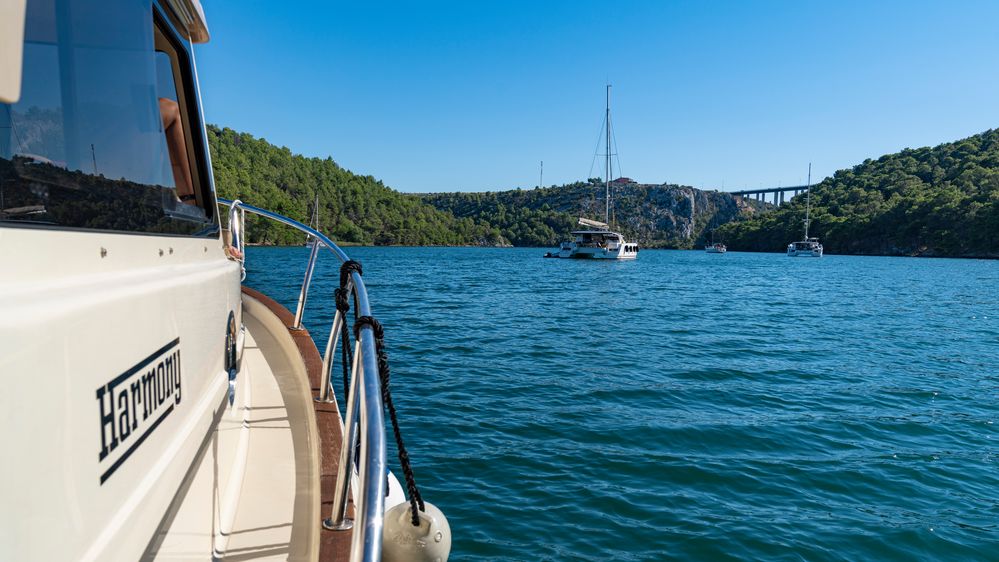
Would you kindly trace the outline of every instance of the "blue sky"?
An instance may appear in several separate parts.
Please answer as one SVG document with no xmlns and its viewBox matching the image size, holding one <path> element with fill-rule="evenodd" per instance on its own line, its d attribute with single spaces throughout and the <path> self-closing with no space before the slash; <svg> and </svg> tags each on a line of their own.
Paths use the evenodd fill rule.
<svg viewBox="0 0 999 562">
<path fill-rule="evenodd" d="M 213 40 L 196 51 L 207 121 L 250 133 L 308 156 L 331 156 L 345 168 L 382 179 L 389 187 L 408 192 L 497 190 L 537 186 L 539 161 L 544 160 L 546 186 L 588 178 L 602 123 L 606 82 L 613 84 L 612 111 L 623 174 L 645 183 L 666 182 L 729 190 L 803 183 L 810 160 L 817 179 L 881 154 L 955 140 L 999 125 L 999 2 L 706 1 L 364 2 L 203 2 Z M 599 163 L 591 175 L 603 175 Z"/>
</svg>

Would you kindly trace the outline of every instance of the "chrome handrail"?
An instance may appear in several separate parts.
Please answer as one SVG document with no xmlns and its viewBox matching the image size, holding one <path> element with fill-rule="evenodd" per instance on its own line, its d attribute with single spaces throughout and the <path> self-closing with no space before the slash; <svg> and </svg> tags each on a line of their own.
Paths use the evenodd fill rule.
<svg viewBox="0 0 999 562">
<path fill-rule="evenodd" d="M 330 519 L 323 522 L 326 528 L 350 528 L 344 524 L 348 488 L 353 471 L 355 435 L 360 435 L 360 455 L 357 470 L 360 491 L 355 498 L 355 521 L 349 558 L 350 562 L 373 562 L 381 559 L 387 469 L 384 412 L 374 336 L 371 325 L 362 325 L 356 345 L 354 370 L 346 403 L 344 433 L 335 499 Z M 219 205 L 228 205 L 232 245 L 238 250 L 245 279 L 245 212 L 251 213 L 292 227 L 308 235 L 316 242 L 311 250 L 293 328 L 300 327 L 319 244 L 328 249 L 342 262 L 350 260 L 345 252 L 322 233 L 294 219 L 235 200 L 218 198 Z M 356 307 L 360 316 L 372 316 L 366 288 L 360 273 L 351 270 L 350 278 L 354 291 Z M 326 398 L 331 384 L 332 359 L 338 339 L 331 334 L 324 355 L 320 400 Z M 332 329 L 339 331 L 338 321 L 345 322 L 337 313 Z"/>
<path fill-rule="evenodd" d="M 241 208 L 242 203 L 239 199 L 232 201 L 220 200 L 218 204 L 229 204 L 228 225 L 231 238 L 230 243 L 238 252 L 237 258 L 241 265 L 241 281 L 245 280 L 246 276 L 244 253 L 245 249 L 245 243 L 243 239 L 243 234 L 245 227 L 245 213 Z"/>
<path fill-rule="evenodd" d="M 299 297 L 294 322 L 292 329 L 297 330 L 302 329 L 302 320 L 309 289 L 311 284 L 315 263 L 317 258 L 320 245 L 318 241 L 314 241 L 310 248 L 310 255 Z"/>
</svg>

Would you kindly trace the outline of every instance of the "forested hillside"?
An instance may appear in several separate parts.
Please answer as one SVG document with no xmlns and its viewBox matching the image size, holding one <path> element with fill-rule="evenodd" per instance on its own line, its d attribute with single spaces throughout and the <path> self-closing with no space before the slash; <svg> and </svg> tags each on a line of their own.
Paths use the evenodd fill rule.
<svg viewBox="0 0 999 562">
<path fill-rule="evenodd" d="M 440 210 L 447 211 L 460 218 L 477 218 L 497 228 L 502 236 L 516 246 L 553 246 L 566 239 L 580 216 L 603 221 L 605 210 L 604 185 L 594 178 L 588 181 L 546 188 L 478 193 L 439 193 L 426 195 L 424 199 Z M 690 248 L 704 242 L 710 230 L 743 215 L 751 215 L 763 208 L 760 203 L 747 201 L 741 202 L 727 193 L 703 191 L 685 186 L 627 183 L 612 183 L 613 199 L 613 213 L 611 221 L 629 240 L 636 240 L 645 248 L 665 247 Z"/>
<path fill-rule="evenodd" d="M 597 179 L 554 187 L 479 193 L 400 194 L 370 176 L 359 176 L 337 165 L 332 159 L 306 158 L 247 134 L 211 126 L 207 129 L 219 195 L 238 199 L 307 222 L 318 193 L 320 229 L 339 242 L 386 245 L 486 245 L 555 246 L 568 236 L 579 216 L 601 220 L 604 213 L 603 186 Z M 999 257 L 999 130 L 991 130 L 965 139 L 931 148 L 908 149 L 840 171 L 812 188 L 811 234 L 820 237 L 828 253 Z M 614 183 L 613 224 L 644 247 L 692 248 L 708 240 L 710 231 L 733 250 L 782 251 L 790 241 L 801 239 L 805 208 L 804 194 L 771 212 L 756 202 L 741 200 L 726 193 L 702 191 L 687 186 Z M 248 230 L 250 243 L 299 244 L 304 241 L 299 233 L 268 221 L 255 221 Z"/>
<path fill-rule="evenodd" d="M 360 176 L 342 168 L 331 159 L 306 158 L 245 133 L 209 125 L 208 135 L 217 189 L 222 198 L 235 198 L 308 223 L 316 193 L 319 197 L 319 228 L 337 242 L 386 245 L 496 245 L 505 243 L 497 230 L 473 218 L 458 219 L 423 202 L 418 196 L 403 194 L 389 188 L 370 176 Z M 300 244 L 304 242 L 300 233 L 271 221 L 256 220 L 247 228 L 250 243 L 278 244 Z"/>
<path fill-rule="evenodd" d="M 813 187 L 810 235 L 819 236 L 827 253 L 972 257 L 999 257 L 999 130 L 990 130 L 962 140 L 929 148 L 910 149 L 865 162 L 848 170 L 842 170 Z M 724 226 L 718 232 L 732 250 L 783 251 L 788 242 L 801 239 L 806 208 L 803 194 L 775 211 Z"/>
<path fill-rule="evenodd" d="M 307 158 L 244 133 L 209 125 L 208 134 L 217 188 L 221 197 L 238 199 L 308 223 L 316 194 L 319 198 L 319 228 L 338 242 L 385 245 L 489 245 L 554 246 L 568 237 L 580 215 L 600 220 L 604 214 L 603 185 L 596 179 L 557 187 L 489 193 L 450 193 L 419 196 L 396 192 L 370 176 L 359 176 L 339 166 L 332 159 Z M 705 240 L 707 231 L 755 208 L 726 194 L 673 185 L 614 184 L 614 225 L 646 247 L 690 247 Z M 249 242 L 268 244 L 302 244 L 302 236 L 291 229 L 270 221 L 256 220 L 248 227 Z"/>
</svg>

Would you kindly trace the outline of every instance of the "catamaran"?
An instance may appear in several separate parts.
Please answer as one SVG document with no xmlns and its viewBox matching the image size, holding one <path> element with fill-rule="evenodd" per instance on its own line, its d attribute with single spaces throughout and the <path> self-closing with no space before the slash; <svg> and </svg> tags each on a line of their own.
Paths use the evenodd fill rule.
<svg viewBox="0 0 999 562">
<path fill-rule="evenodd" d="M 562 243 L 557 257 L 579 259 L 636 259 L 639 250 L 637 244 L 627 242 L 621 234 L 610 230 L 609 224 L 583 218 L 579 218 L 579 224 L 591 228 L 584 230 L 579 230 L 571 232 L 575 237 L 574 241 Z"/>
<path fill-rule="evenodd" d="M 727 249 L 726 245 L 720 242 L 714 242 L 714 233 L 712 230 L 711 236 L 712 240 L 710 244 L 705 245 L 705 252 L 711 254 L 722 254 L 726 253 Z"/>
<path fill-rule="evenodd" d="M 823 251 L 823 247 L 817 237 L 809 237 L 810 209 L 810 183 L 811 163 L 809 163 L 808 174 L 808 178 L 806 188 L 806 217 L 804 221 L 804 240 L 790 243 L 787 248 L 787 255 L 790 257 L 822 257 Z"/>
<path fill-rule="evenodd" d="M 611 202 L 610 187 L 612 171 L 611 157 L 612 153 L 612 143 L 610 101 L 611 85 L 606 85 L 606 114 L 605 127 L 606 131 L 605 172 L 605 221 L 601 222 L 580 217 L 577 224 L 589 228 L 573 231 L 574 240 L 562 243 L 557 253 L 549 252 L 545 257 L 552 257 L 576 259 L 636 259 L 639 251 L 638 243 L 627 242 L 622 234 L 611 230 L 609 223 Z"/>
<path fill-rule="evenodd" d="M 15 0 L 0 2 L 0 371 L 3 375 L 0 481 L 0 560 L 226 560 L 275 559 L 339 561 L 446 560 L 451 539 L 446 519 L 420 496 L 401 440 L 395 440 L 408 499 L 386 458 L 386 418 L 395 423 L 381 326 L 375 318 L 360 266 L 323 233 L 291 218 L 216 194 L 194 58 L 194 45 L 210 38 L 199 0 Z M 286 225 L 313 239 L 294 315 L 267 295 L 240 285 L 246 274 L 246 214 Z M 320 252 L 342 263 L 330 336 L 321 355 L 303 320 L 313 270 Z"/>
</svg>

